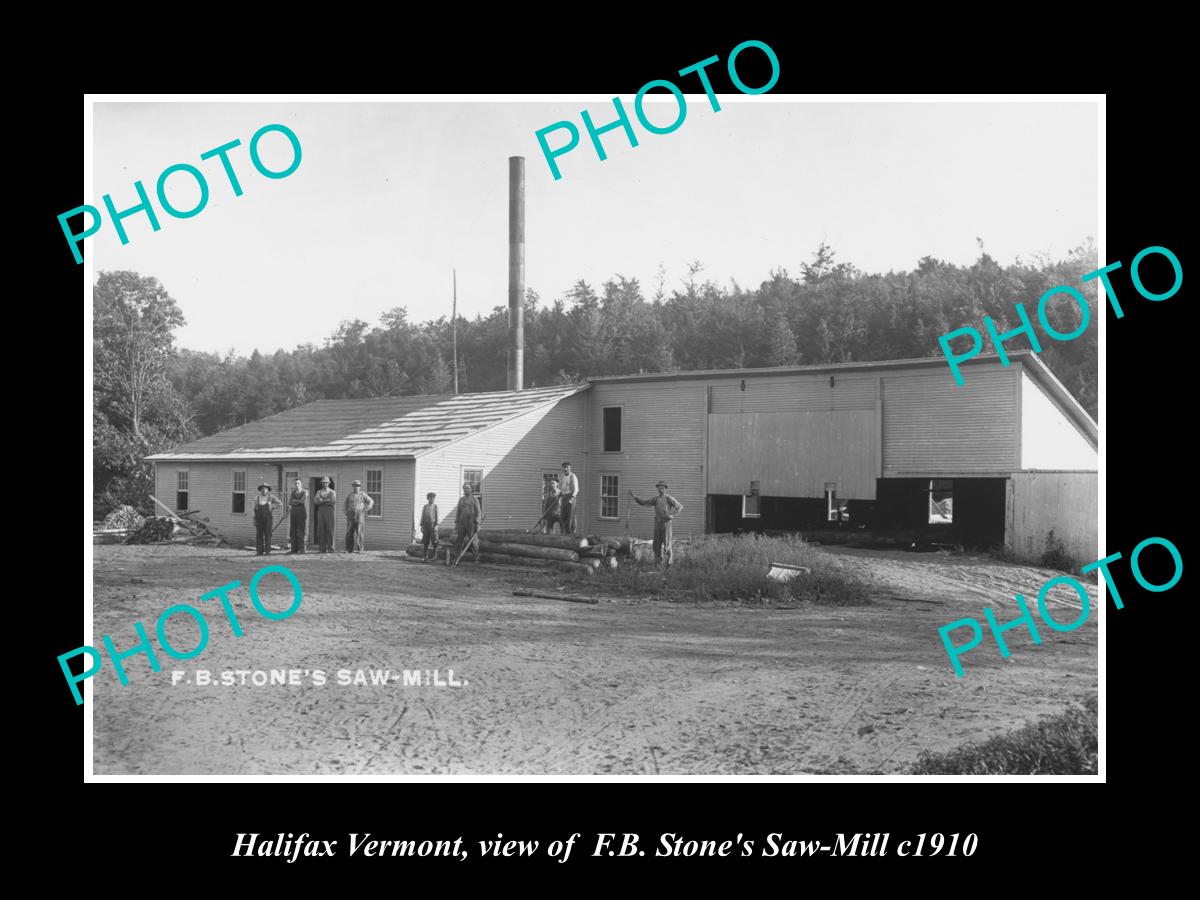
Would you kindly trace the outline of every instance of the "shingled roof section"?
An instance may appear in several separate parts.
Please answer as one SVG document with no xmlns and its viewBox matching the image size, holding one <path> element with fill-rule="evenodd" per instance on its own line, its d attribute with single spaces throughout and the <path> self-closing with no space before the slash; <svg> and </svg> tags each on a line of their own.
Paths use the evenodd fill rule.
<svg viewBox="0 0 1200 900">
<path fill-rule="evenodd" d="M 469 435 L 547 405 L 551 405 L 590 387 L 586 383 L 528 390 L 451 395 L 430 395 L 372 399 L 317 401 L 147 457 L 151 460 L 309 459 L 361 457 L 415 457 Z"/>
</svg>

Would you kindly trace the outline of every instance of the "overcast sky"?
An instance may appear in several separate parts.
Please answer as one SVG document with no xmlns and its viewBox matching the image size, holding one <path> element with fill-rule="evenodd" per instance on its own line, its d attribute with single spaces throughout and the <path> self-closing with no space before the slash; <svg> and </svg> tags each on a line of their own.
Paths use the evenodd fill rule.
<svg viewBox="0 0 1200 900">
<path fill-rule="evenodd" d="M 458 271 L 459 314 L 473 316 L 507 302 L 507 158 L 527 157 L 527 284 L 548 304 L 582 277 L 597 289 L 615 273 L 638 278 L 649 297 L 664 266 L 668 293 L 680 284 L 692 259 L 704 263 L 703 277 L 755 287 L 779 266 L 795 273 L 824 239 L 841 258 L 868 272 L 911 269 L 925 254 L 963 264 L 978 258 L 977 237 L 1002 264 L 1039 253 L 1060 256 L 1090 236 L 1098 237 L 1097 115 L 1095 103 L 797 103 L 770 97 L 719 97 L 723 109 L 713 112 L 705 95 L 688 96 L 688 115 L 673 134 L 650 135 L 633 119 L 640 146 L 631 149 L 620 129 L 602 136 L 609 159 L 599 161 L 578 116 L 587 107 L 598 126 L 613 119 L 611 101 L 524 103 L 97 103 L 94 108 L 94 195 L 84 200 L 98 207 L 109 192 L 118 211 L 137 203 L 132 183 L 139 178 L 152 198 L 158 174 L 173 163 L 188 162 L 205 172 L 211 191 L 208 207 L 191 219 L 173 219 L 156 206 L 162 228 L 154 233 L 142 213 L 124 220 L 131 243 L 122 247 L 109 221 L 86 244 L 98 270 L 127 269 L 158 278 L 180 305 L 188 321 L 178 337 L 185 348 L 246 353 L 323 342 L 343 319 L 360 318 L 376 325 L 382 312 L 404 305 L 415 322 L 450 314 L 452 268 Z M 282 122 L 298 134 L 303 162 L 287 179 L 268 180 L 252 168 L 246 145 L 259 126 Z M 580 146 L 557 160 L 564 176 L 555 182 L 539 148 L 534 132 L 564 118 L 582 130 Z M 243 143 L 229 154 L 245 194 L 235 198 L 217 159 L 201 162 L 199 154 L 236 138 Z M 286 138 L 272 133 L 261 144 L 265 164 L 279 170 L 291 159 Z M 168 198 L 184 210 L 199 196 L 187 174 L 169 180 Z M 672 100 L 647 106 L 651 120 L 666 125 L 676 110 Z"/>
</svg>

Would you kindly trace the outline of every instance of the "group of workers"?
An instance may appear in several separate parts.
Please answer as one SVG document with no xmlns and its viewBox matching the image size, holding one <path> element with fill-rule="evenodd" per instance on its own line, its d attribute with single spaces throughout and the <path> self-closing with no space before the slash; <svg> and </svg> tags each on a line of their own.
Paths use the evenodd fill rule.
<svg viewBox="0 0 1200 900">
<path fill-rule="evenodd" d="M 579 484 L 578 476 L 574 474 L 570 462 L 563 461 L 562 466 L 563 474 L 561 478 L 555 473 L 544 480 L 542 515 L 536 530 L 548 535 L 557 524 L 562 534 L 575 534 L 575 513 Z"/>
<path fill-rule="evenodd" d="M 365 517 L 375 506 L 373 499 L 361 489 L 362 482 L 354 479 L 351 493 L 347 495 L 343 505 L 347 524 L 344 547 L 350 553 L 363 552 Z M 324 477 L 312 500 L 316 524 L 316 542 L 320 554 L 336 552 L 334 533 L 334 512 L 337 496 L 328 477 Z M 254 517 L 256 529 L 256 555 L 267 555 L 271 554 L 274 510 L 282 508 L 285 504 L 272 494 L 272 487 L 265 480 L 259 486 L 254 508 Z M 290 554 L 306 554 L 309 492 L 304 489 L 301 479 L 297 478 L 288 494 L 290 525 Z"/>
<path fill-rule="evenodd" d="M 579 480 L 568 460 L 562 463 L 563 476 L 553 475 L 543 481 L 542 515 L 533 530 L 548 535 L 557 524 L 561 534 L 576 534 L 576 505 L 579 492 Z M 681 503 L 666 493 L 669 485 L 661 480 L 656 483 L 657 495 L 647 499 L 638 498 L 631 490 L 629 497 L 640 505 L 655 508 L 653 547 L 657 562 L 670 567 L 672 556 L 672 519 L 684 509 Z M 453 551 L 455 560 L 460 559 L 470 545 L 475 562 L 479 559 L 477 536 L 482 518 L 482 510 L 471 483 L 466 483 L 454 514 L 456 538 Z M 435 492 L 429 492 L 420 522 L 424 562 L 437 555 L 439 542 L 438 531 L 440 519 Z"/>
<path fill-rule="evenodd" d="M 579 492 L 579 480 L 569 461 L 563 461 L 562 476 L 552 475 L 543 483 L 542 514 L 534 530 L 548 535 L 557 525 L 561 534 L 571 535 L 576 533 L 576 505 Z M 656 485 L 657 495 L 648 499 L 640 499 L 630 490 L 629 497 L 641 506 L 653 507 L 655 511 L 653 547 L 657 562 L 670 566 L 672 557 L 672 520 L 684 507 L 666 492 L 669 485 L 660 480 Z M 479 559 L 478 533 L 483 516 L 482 508 L 471 483 L 466 483 L 454 514 L 456 538 L 453 552 L 458 560 L 470 546 L 475 562 Z M 363 552 L 365 518 L 375 505 L 371 497 L 361 490 L 361 481 L 355 479 L 343 505 L 347 526 L 344 548 L 348 553 Z M 334 552 L 334 512 L 337 496 L 329 478 L 325 477 L 312 499 L 316 522 L 316 541 L 320 554 Z M 274 511 L 285 504 L 272 494 L 272 487 L 265 481 L 260 484 L 254 506 L 256 533 L 256 555 L 271 554 Z M 309 494 L 298 477 L 288 495 L 290 523 L 290 554 L 306 553 Z M 420 526 L 425 560 L 437 555 L 439 515 L 435 492 L 429 492 L 421 515 Z"/>
</svg>

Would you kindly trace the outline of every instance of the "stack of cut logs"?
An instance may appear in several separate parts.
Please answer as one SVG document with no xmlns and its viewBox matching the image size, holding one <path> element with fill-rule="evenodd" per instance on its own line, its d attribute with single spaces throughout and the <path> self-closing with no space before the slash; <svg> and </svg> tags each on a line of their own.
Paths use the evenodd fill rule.
<svg viewBox="0 0 1200 900">
<path fill-rule="evenodd" d="M 619 555 L 628 555 L 630 551 L 630 539 L 605 538 L 594 536 L 528 533 L 516 530 L 484 530 L 479 531 L 478 549 L 480 562 L 531 567 L 551 567 L 590 574 L 602 568 L 617 568 Z M 455 535 L 453 526 L 439 529 L 440 544 L 437 556 L 438 560 L 454 563 L 456 555 L 453 550 Z M 422 544 L 414 543 L 407 548 L 408 555 L 419 558 L 425 554 Z M 467 549 L 463 559 L 474 559 L 473 549 Z"/>
</svg>

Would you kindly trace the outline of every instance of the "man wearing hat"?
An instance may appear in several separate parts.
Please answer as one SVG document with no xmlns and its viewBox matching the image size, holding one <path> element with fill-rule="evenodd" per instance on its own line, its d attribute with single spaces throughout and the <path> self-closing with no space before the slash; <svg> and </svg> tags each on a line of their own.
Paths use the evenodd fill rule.
<svg viewBox="0 0 1200 900">
<path fill-rule="evenodd" d="M 575 510 L 577 497 L 579 490 L 579 477 L 573 473 L 571 463 L 564 460 L 562 464 L 563 473 L 560 483 L 559 517 L 560 529 L 563 534 L 575 534 Z"/>
<path fill-rule="evenodd" d="M 345 548 L 348 553 L 362 552 L 364 535 L 365 516 L 374 507 L 374 502 L 370 496 L 360 490 L 362 482 L 356 478 L 352 483 L 352 492 L 347 496 L 344 507 L 347 523 L 347 529 L 345 543 Z"/>
<path fill-rule="evenodd" d="M 308 492 L 303 487 L 301 479 L 297 478 L 289 495 L 290 519 L 290 545 L 289 554 L 306 553 L 307 510 Z"/>
<path fill-rule="evenodd" d="M 273 527 L 273 511 L 283 506 L 282 502 L 272 494 L 270 485 L 264 481 L 258 487 L 258 495 L 254 504 L 254 518 L 256 530 L 256 555 L 269 555 L 271 551 L 271 543 Z"/>
<path fill-rule="evenodd" d="M 439 539 L 438 535 L 439 513 L 436 503 L 436 492 L 428 492 L 427 497 L 427 504 L 423 507 L 420 524 L 423 550 L 423 562 L 427 562 L 429 558 L 429 550 L 432 545 L 434 558 L 437 559 Z"/>
<path fill-rule="evenodd" d="M 541 532 L 547 534 L 552 533 L 553 527 L 559 520 L 560 485 L 558 475 L 551 475 L 543 481 L 543 511 L 541 521 Z"/>
<path fill-rule="evenodd" d="M 479 546 L 477 539 L 482 512 L 480 504 L 474 495 L 471 482 L 463 485 L 464 492 L 458 503 L 455 513 L 456 540 L 453 551 L 456 560 L 469 544 L 472 548 L 474 561 L 479 562 Z M 447 564 L 452 562 L 448 555 Z"/>
<path fill-rule="evenodd" d="M 324 476 L 321 480 L 322 488 L 315 493 L 313 502 L 316 519 L 316 538 L 319 549 L 322 554 L 334 551 L 334 512 L 336 500 L 336 492 L 330 487 L 331 480 Z"/>
<path fill-rule="evenodd" d="M 660 565 L 665 561 L 667 567 L 671 566 L 672 550 L 672 518 L 683 510 L 683 505 L 666 493 L 668 485 L 661 480 L 656 483 L 657 496 L 646 500 L 639 499 L 631 490 L 630 495 L 640 506 L 652 506 L 655 510 L 655 522 L 653 544 L 656 560 Z"/>
</svg>

